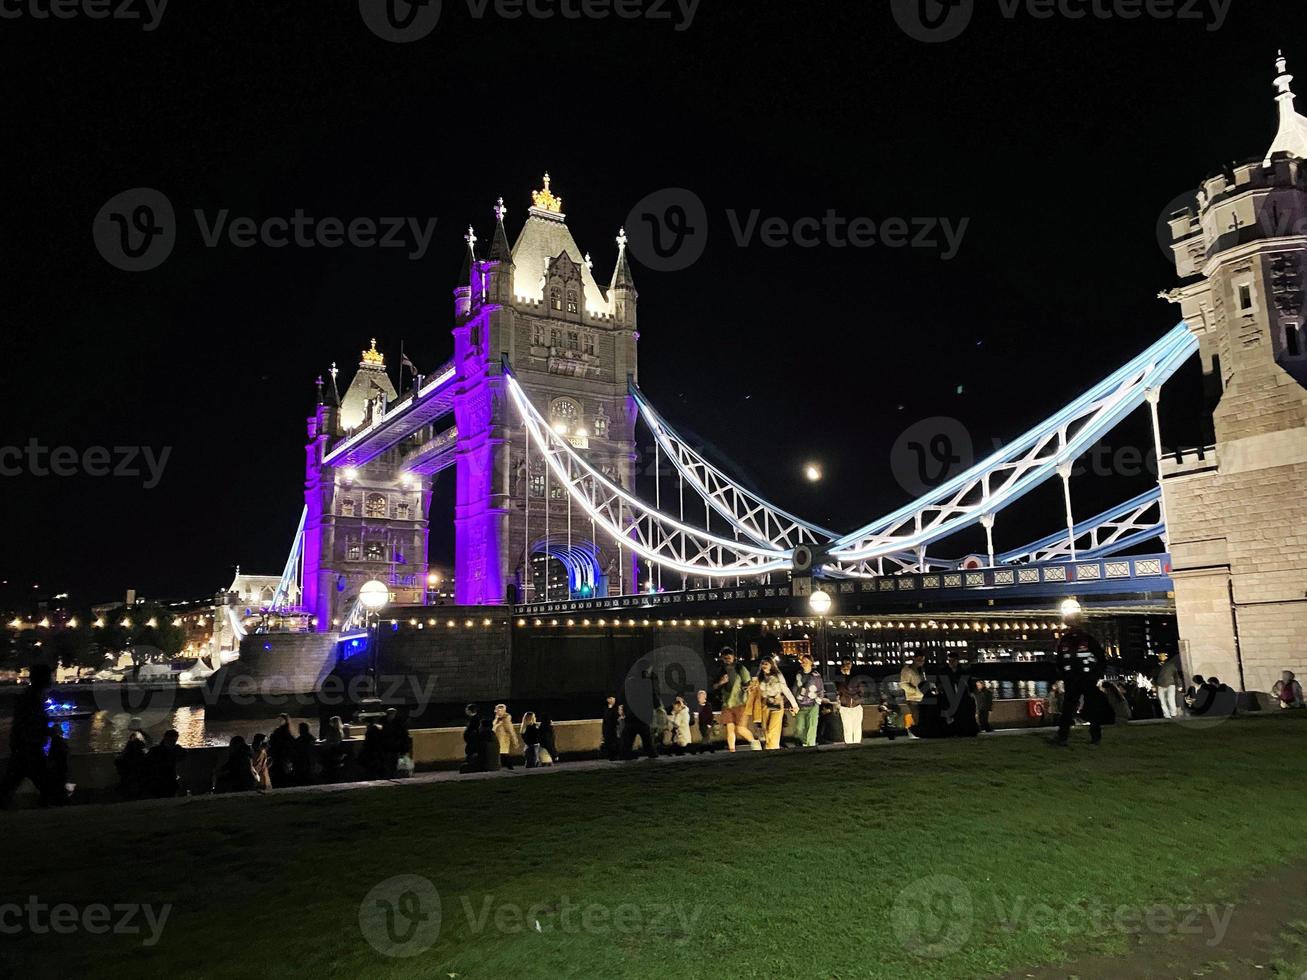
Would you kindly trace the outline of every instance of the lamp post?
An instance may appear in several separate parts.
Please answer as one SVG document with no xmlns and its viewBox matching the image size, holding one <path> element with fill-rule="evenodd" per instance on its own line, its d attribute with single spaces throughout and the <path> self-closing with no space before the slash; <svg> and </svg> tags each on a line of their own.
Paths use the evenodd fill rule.
<svg viewBox="0 0 1307 980">
<path fill-rule="evenodd" d="M 823 662 L 826 658 L 826 617 L 832 606 L 832 599 L 830 594 L 820 589 L 813 591 L 809 598 L 810 610 L 818 616 L 819 626 L 819 637 L 820 655 Z"/>
<path fill-rule="evenodd" d="M 377 630 L 380 612 L 390 601 L 390 590 L 386 584 L 376 579 L 364 584 L 360 590 L 359 598 L 367 612 L 367 621 L 370 650 L 370 665 L 369 669 L 373 698 L 377 697 L 378 688 L 377 677 L 378 655 Z"/>
</svg>

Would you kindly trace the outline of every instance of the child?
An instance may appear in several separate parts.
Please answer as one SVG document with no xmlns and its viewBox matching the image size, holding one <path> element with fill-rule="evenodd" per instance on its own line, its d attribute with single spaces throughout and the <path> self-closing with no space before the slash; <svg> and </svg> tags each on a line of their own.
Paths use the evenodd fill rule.
<svg viewBox="0 0 1307 980">
<path fill-rule="evenodd" d="M 880 709 L 882 713 L 882 721 L 880 729 L 881 734 L 893 741 L 898 735 L 903 734 L 902 719 L 897 706 L 882 699 Z"/>
</svg>

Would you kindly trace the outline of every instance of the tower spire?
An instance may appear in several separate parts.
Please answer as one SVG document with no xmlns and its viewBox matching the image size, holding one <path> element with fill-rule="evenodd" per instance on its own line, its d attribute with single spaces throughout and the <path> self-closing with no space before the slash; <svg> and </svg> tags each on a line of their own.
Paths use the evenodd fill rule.
<svg viewBox="0 0 1307 980">
<path fill-rule="evenodd" d="M 496 216 L 496 225 L 488 258 L 492 261 L 507 261 L 511 259 L 511 251 L 504 226 L 504 218 L 508 211 L 501 196 L 493 209 Z"/>
<path fill-rule="evenodd" d="M 619 252 L 611 286 L 615 288 L 621 287 L 634 288 L 634 283 L 627 257 L 627 245 L 629 240 L 623 226 L 616 240 L 619 248 Z"/>
<path fill-rule="evenodd" d="M 1275 140 L 1265 158 L 1264 165 L 1269 167 L 1276 153 L 1288 153 L 1297 157 L 1307 159 L 1307 120 L 1295 110 L 1295 95 L 1292 89 L 1293 75 L 1288 72 L 1287 60 L 1282 50 L 1278 54 L 1276 63 L 1277 75 L 1274 84 L 1277 91 L 1276 101 L 1279 105 L 1279 128 Z"/>
</svg>

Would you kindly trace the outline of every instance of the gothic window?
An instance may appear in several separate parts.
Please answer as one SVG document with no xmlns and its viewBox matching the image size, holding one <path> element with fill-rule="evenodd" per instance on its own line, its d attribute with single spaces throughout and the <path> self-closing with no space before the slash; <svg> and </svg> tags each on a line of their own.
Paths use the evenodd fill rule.
<svg viewBox="0 0 1307 980">
<path fill-rule="evenodd" d="M 545 344 L 545 329 L 543 324 L 537 323 L 533 325 L 533 332 L 532 345 L 538 347 L 543 347 Z"/>
<path fill-rule="evenodd" d="M 341 515 L 345 517 L 352 517 L 356 516 L 356 500 L 352 497 L 344 497 L 341 502 Z"/>
<path fill-rule="evenodd" d="M 567 336 L 568 340 L 568 349 L 575 351 L 575 350 L 579 350 L 579 334 L 575 331 L 569 331 Z"/>
<path fill-rule="evenodd" d="M 595 335 L 587 333 L 584 339 L 585 344 L 584 351 L 587 355 L 595 355 Z"/>
<path fill-rule="evenodd" d="M 549 495 L 551 500 L 562 500 L 564 496 L 564 488 L 555 481 L 551 486 Z"/>
<path fill-rule="evenodd" d="M 472 347 L 480 347 L 480 327 L 478 325 L 472 327 L 470 333 L 470 343 Z"/>
<path fill-rule="evenodd" d="M 554 311 L 562 311 L 562 290 L 556 287 L 551 290 L 551 306 Z"/>
<path fill-rule="evenodd" d="M 365 556 L 367 561 L 385 561 L 385 548 L 383 542 L 371 541 L 365 545 Z"/>
<path fill-rule="evenodd" d="M 576 403 L 569 399 L 557 399 L 552 403 L 551 410 L 552 416 L 557 420 L 569 423 L 575 422 L 579 415 L 579 409 Z"/>
<path fill-rule="evenodd" d="M 1285 328 L 1285 334 L 1286 348 L 1289 356 L 1296 357 L 1301 355 L 1301 343 L 1299 329 L 1298 325 L 1290 323 Z"/>
<path fill-rule="evenodd" d="M 394 516 L 396 520 L 408 520 L 410 515 L 410 504 L 406 501 L 399 501 L 395 507 Z"/>
<path fill-rule="evenodd" d="M 551 329 L 551 335 L 550 346 L 554 348 L 559 348 L 561 345 L 561 331 L 557 329 Z"/>
<path fill-rule="evenodd" d="M 361 556 L 361 548 L 358 542 L 351 542 L 348 547 L 347 554 L 347 560 L 354 561 L 360 560 Z"/>
<path fill-rule="evenodd" d="M 597 438 L 607 438 L 609 429 L 609 419 L 601 406 L 594 420 L 594 433 Z"/>
<path fill-rule="evenodd" d="M 567 296 L 567 312 L 574 314 L 578 312 L 578 299 L 577 294 L 574 290 L 569 290 Z"/>
<path fill-rule="evenodd" d="M 387 513 L 386 499 L 382 494 L 371 494 L 366 497 L 365 512 L 365 516 L 371 518 L 385 518 Z"/>
<path fill-rule="evenodd" d="M 1238 288 L 1239 301 L 1240 311 L 1250 311 L 1253 307 L 1252 288 L 1250 284 L 1241 284 Z"/>
<path fill-rule="evenodd" d="M 545 491 L 545 478 L 544 474 L 532 474 L 529 481 L 530 491 L 530 496 L 534 498 L 543 498 Z"/>
</svg>

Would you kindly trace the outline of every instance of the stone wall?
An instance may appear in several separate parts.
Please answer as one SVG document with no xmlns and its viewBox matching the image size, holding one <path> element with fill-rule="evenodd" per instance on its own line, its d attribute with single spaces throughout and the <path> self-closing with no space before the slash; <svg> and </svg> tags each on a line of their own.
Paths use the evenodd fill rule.
<svg viewBox="0 0 1307 980">
<path fill-rule="evenodd" d="M 413 677 L 428 685 L 431 700 L 438 703 L 504 700 L 511 694 L 512 651 L 511 626 L 503 607 L 434 607 L 424 609 L 396 610 L 396 617 L 405 625 L 394 631 L 388 621 L 382 623 L 378 636 L 378 665 L 381 676 Z M 406 617 L 411 613 L 422 628 L 415 628 Z"/>
<path fill-rule="evenodd" d="M 240 659 L 221 668 L 206 684 L 206 691 L 218 696 L 233 694 L 244 695 L 283 695 L 315 692 L 336 665 L 338 633 L 298 633 L 294 634 L 253 634 L 241 640 Z"/>
</svg>

